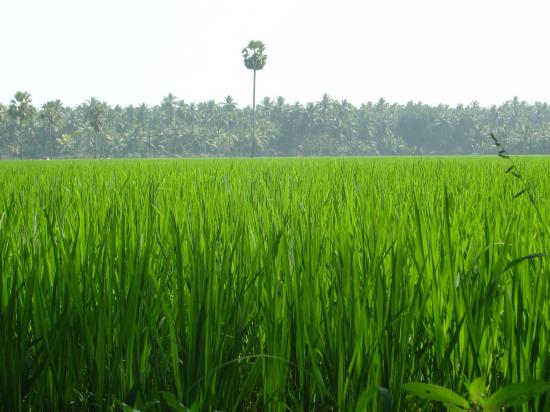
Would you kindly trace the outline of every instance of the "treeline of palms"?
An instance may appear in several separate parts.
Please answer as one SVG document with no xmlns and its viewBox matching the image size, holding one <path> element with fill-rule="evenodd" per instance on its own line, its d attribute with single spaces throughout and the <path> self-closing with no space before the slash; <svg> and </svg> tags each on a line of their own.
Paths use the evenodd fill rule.
<svg viewBox="0 0 550 412">
<path fill-rule="evenodd" d="M 0 158 L 81 158 L 184 156 L 248 156 L 253 146 L 256 154 L 268 156 L 323 155 L 457 154 L 486 153 L 494 151 L 489 136 L 492 131 L 513 153 L 550 153 L 550 106 L 546 103 L 529 104 L 514 98 L 498 106 L 482 107 L 477 103 L 452 107 L 445 105 L 431 106 L 420 103 L 390 104 L 382 99 L 356 106 L 345 100 L 335 100 L 324 94 L 319 102 L 288 104 L 282 96 L 275 99 L 264 98 L 256 109 L 256 143 L 252 142 L 252 109 L 248 106 L 241 109 L 230 95 L 221 102 L 188 103 L 170 94 L 157 106 L 111 106 L 94 98 L 76 107 L 66 107 L 58 100 L 48 102 L 39 108 L 33 106 L 30 93 L 18 91 L 8 105 L 0 105 Z"/>
</svg>

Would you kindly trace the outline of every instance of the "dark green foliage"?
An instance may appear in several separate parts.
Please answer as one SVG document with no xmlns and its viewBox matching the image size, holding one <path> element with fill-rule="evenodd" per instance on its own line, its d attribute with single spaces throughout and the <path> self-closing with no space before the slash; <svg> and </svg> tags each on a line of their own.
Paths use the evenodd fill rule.
<svg viewBox="0 0 550 412">
<path fill-rule="evenodd" d="M 253 40 L 249 42 L 248 46 L 242 49 L 242 54 L 245 65 L 246 68 L 252 70 L 262 70 L 266 63 L 267 59 L 267 55 L 265 55 L 265 45 L 260 41 L 255 41 Z"/>
<path fill-rule="evenodd" d="M 275 101 L 265 97 L 256 106 L 254 123 L 252 105 L 240 108 L 230 95 L 221 102 L 188 103 L 169 93 L 158 106 L 110 106 L 95 99 L 73 108 L 47 103 L 39 112 L 41 116 L 33 116 L 33 110 L 21 118 L 16 117 L 14 108 L 7 110 L 0 105 L 0 158 L 19 157 L 21 145 L 26 158 L 150 157 L 247 156 L 251 154 L 251 136 L 255 155 L 267 156 L 399 155 L 408 154 L 490 154 L 495 150 L 487 136 L 493 131 L 510 152 L 518 154 L 537 154 L 550 153 L 550 107 L 544 103 L 529 104 L 513 99 L 497 107 L 485 108 L 473 103 L 467 106 L 448 107 L 443 105 L 434 107 L 412 102 L 405 105 L 389 104 L 382 99 L 376 103 L 367 103 L 357 107 L 345 100 L 337 101 L 325 94 L 318 102 L 289 104 L 280 96 Z"/>
</svg>

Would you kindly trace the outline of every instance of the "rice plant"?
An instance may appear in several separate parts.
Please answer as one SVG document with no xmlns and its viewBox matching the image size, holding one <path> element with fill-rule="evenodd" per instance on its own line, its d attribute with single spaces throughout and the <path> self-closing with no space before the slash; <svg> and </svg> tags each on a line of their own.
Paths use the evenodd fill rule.
<svg viewBox="0 0 550 412">
<path fill-rule="evenodd" d="M 418 399 L 405 389 L 410 381 L 442 386 L 465 397 L 472 382 L 481 377 L 488 395 L 510 384 L 550 380 L 550 275 L 548 226 L 550 159 L 529 157 L 515 159 L 531 185 L 540 213 L 534 212 L 529 196 L 517 196 L 519 179 L 509 179 L 499 158 L 288 159 L 4 162 L 0 166 L 0 411 L 58 410 L 67 411 L 149 410 L 154 411 L 315 411 L 438 410 L 442 405 Z M 550 395 L 541 390 L 516 410 L 546 411 L 550 408 Z"/>
</svg>

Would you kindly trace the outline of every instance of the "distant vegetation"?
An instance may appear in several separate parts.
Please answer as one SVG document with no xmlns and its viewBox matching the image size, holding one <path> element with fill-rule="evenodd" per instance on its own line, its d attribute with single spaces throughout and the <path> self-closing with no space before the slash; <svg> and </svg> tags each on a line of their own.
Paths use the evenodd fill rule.
<svg viewBox="0 0 550 412">
<path fill-rule="evenodd" d="M 221 102 L 210 101 L 196 104 L 183 101 L 170 94 L 157 106 L 110 106 L 94 98 L 74 108 L 64 107 L 60 101 L 48 102 L 40 108 L 35 108 L 28 93 L 18 92 L 11 103 L 0 106 L 0 157 L 41 158 L 69 157 L 73 158 L 203 156 L 250 156 L 251 150 L 257 155 L 274 156 L 449 154 L 490 153 L 493 149 L 488 133 L 494 132 L 512 153 L 550 153 L 550 106 L 546 103 L 527 104 L 515 98 L 499 106 L 483 107 L 476 103 L 465 106 L 450 107 L 442 105 L 434 107 L 420 103 L 390 104 L 382 99 L 375 103 L 369 102 L 358 107 L 345 100 L 337 101 L 324 94 L 320 101 L 304 104 L 287 102 L 282 96 L 276 99 L 264 98 L 256 107 L 256 142 L 252 147 L 253 123 L 251 106 L 240 108 L 230 95 Z"/>
<path fill-rule="evenodd" d="M 0 412 L 10 411 L 380 411 L 441 411 L 440 405 L 422 399 L 438 400 L 457 405 L 454 411 L 481 410 L 467 407 L 466 397 L 492 411 L 528 401 L 523 411 L 550 411 L 550 395 L 546 392 L 550 375 L 550 261 L 544 256 L 548 250 L 547 218 L 550 214 L 550 159 L 518 159 L 518 165 L 496 158 L 362 159 L 236 159 L 28 162 L 2 162 L 0 168 Z M 435 387 L 410 382 L 431 383 L 455 391 L 459 396 Z M 527 176 L 530 190 L 524 194 L 525 182 L 516 176 Z"/>
</svg>

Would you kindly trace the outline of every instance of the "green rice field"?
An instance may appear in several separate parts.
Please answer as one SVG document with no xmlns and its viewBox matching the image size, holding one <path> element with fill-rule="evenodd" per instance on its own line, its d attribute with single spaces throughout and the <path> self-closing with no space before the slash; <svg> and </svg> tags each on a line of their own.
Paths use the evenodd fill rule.
<svg viewBox="0 0 550 412">
<path fill-rule="evenodd" d="M 408 382 L 436 383 L 467 398 L 469 384 L 481 376 L 488 395 L 512 383 L 550 381 L 550 257 L 543 256 L 550 252 L 550 157 L 524 157 L 516 159 L 523 180 L 510 173 L 508 160 L 495 157 L 138 160 L 0 162 L 0 411 L 426 411 L 445 410 L 441 403 L 424 400 L 404 388 Z M 513 411 L 550 411 L 550 393 L 532 395 Z"/>
</svg>

